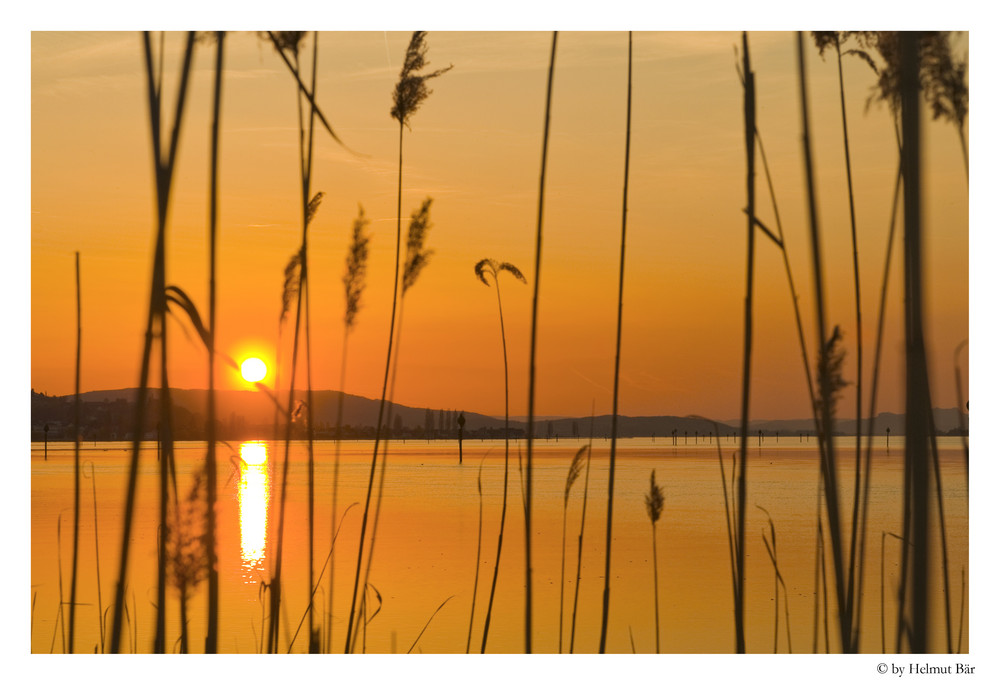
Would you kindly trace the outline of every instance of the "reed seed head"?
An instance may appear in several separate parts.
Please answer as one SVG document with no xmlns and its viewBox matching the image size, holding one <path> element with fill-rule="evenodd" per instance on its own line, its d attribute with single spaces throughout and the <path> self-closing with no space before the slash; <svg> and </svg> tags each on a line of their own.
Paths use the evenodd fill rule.
<svg viewBox="0 0 1000 685">
<path fill-rule="evenodd" d="M 835 416 L 840 393 L 849 383 L 843 376 L 843 367 L 846 356 L 846 351 L 843 345 L 843 336 L 839 326 L 834 326 L 830 339 L 826 342 L 824 352 L 818 361 L 817 370 L 817 375 L 819 382 L 819 397 L 815 399 L 818 411 L 822 416 L 823 404 L 827 397 L 830 403 L 829 411 L 831 416 Z"/>
<path fill-rule="evenodd" d="M 432 203 L 432 198 L 428 197 L 424 201 L 419 209 L 412 214 L 408 232 L 407 245 L 407 252 L 403 275 L 403 295 L 414 285 L 420 272 L 426 266 L 433 251 L 424 248 L 424 244 L 431 225 L 429 217 L 429 210 Z"/>
<path fill-rule="evenodd" d="M 346 304 L 344 320 L 346 329 L 350 329 L 354 326 L 357 314 L 360 308 L 361 298 L 365 285 L 365 279 L 369 247 L 370 235 L 366 233 L 366 228 L 369 222 L 364 213 L 363 207 L 359 204 L 358 216 L 354 221 L 351 241 L 346 261 L 346 266 L 343 282 L 345 288 Z"/>
<path fill-rule="evenodd" d="M 499 263 L 492 259 L 487 258 L 481 260 L 476 264 L 474 269 L 476 275 L 484 284 L 490 285 L 485 276 L 486 273 L 490 273 L 496 281 L 501 271 L 508 271 L 517 279 L 523 283 L 527 283 L 526 279 L 520 270 L 513 264 L 506 262 Z"/>
<path fill-rule="evenodd" d="M 568 504 L 568 500 L 571 488 L 574 483 L 578 478 L 581 472 L 583 464 L 583 457 L 588 448 L 585 444 L 576 453 L 572 461 L 569 469 L 565 486 L 564 499 L 564 507 Z"/>
<path fill-rule="evenodd" d="M 168 557 L 170 572 L 170 583 L 179 590 L 187 594 L 208 576 L 208 557 L 206 541 L 206 503 L 205 499 L 206 475 L 203 468 L 194 474 L 194 481 L 186 498 L 178 503 L 174 512 L 174 525 L 167 531 Z"/>
<path fill-rule="evenodd" d="M 325 194 L 322 192 L 318 192 L 308 204 L 306 212 L 306 225 L 308 226 L 316 215 L 320 204 Z"/>
<path fill-rule="evenodd" d="M 651 471 L 650 484 L 650 490 L 645 496 L 645 501 L 648 515 L 652 523 L 655 524 L 661 516 L 664 504 L 664 495 L 662 487 L 657 484 L 655 480 L 655 469 Z"/>
<path fill-rule="evenodd" d="M 422 75 L 417 73 L 428 65 L 426 58 L 427 46 L 424 40 L 426 32 L 422 31 L 415 31 L 412 35 L 393 95 L 393 106 L 390 113 L 392 117 L 401 123 L 409 126 L 409 119 L 415 112 L 432 91 L 427 86 L 426 82 L 445 73 L 451 69 L 453 65 Z"/>
<path fill-rule="evenodd" d="M 301 260 L 301 251 L 297 251 L 291 257 L 284 270 L 284 276 L 281 313 L 278 324 L 283 323 L 290 309 L 291 302 L 297 293 L 299 288 Z"/>
</svg>

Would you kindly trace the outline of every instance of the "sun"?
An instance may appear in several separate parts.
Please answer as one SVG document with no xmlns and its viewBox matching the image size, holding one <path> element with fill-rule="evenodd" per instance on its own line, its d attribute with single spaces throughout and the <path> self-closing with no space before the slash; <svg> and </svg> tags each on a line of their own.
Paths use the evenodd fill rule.
<svg viewBox="0 0 1000 685">
<path fill-rule="evenodd" d="M 243 361 L 241 365 L 241 374 L 244 380 L 251 383 L 255 383 L 264 379 L 267 374 L 267 369 L 266 365 L 261 359 L 254 357 L 250 357 Z"/>
</svg>

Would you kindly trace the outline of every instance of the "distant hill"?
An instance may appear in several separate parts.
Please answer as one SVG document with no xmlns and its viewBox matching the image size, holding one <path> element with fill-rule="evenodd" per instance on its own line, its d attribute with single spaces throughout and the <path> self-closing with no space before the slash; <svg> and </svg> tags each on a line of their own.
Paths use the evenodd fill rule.
<svg viewBox="0 0 1000 685">
<path fill-rule="evenodd" d="M 256 391 L 218 390 L 215 395 L 220 440 L 272 436 L 275 417 L 275 403 L 266 394 Z M 84 435 L 95 440 L 126 439 L 134 429 L 134 402 L 138 391 L 134 388 L 81 393 Z M 618 416 L 618 437 L 702 436 L 719 430 L 729 435 L 739 430 L 739 421 L 713 422 L 707 419 L 671 416 Z M 453 437 L 457 432 L 458 410 L 419 408 L 393 403 L 391 407 L 393 435 L 411 437 Z M 32 440 L 42 440 L 45 425 L 49 426 L 49 440 L 67 439 L 72 427 L 72 396 L 52 397 L 32 392 Z M 177 439 L 204 439 L 207 390 L 171 389 L 174 431 Z M 605 438 L 611 435 L 611 414 L 592 417 L 535 419 L 536 437 L 589 437 L 592 420 L 594 437 Z M 344 394 L 342 427 L 344 437 L 372 437 L 378 417 L 379 401 L 356 395 Z M 314 391 L 313 419 L 315 437 L 334 438 L 339 391 Z M 812 419 L 750 421 L 750 433 L 793 435 L 815 433 Z M 472 412 L 463 412 L 465 419 L 464 433 L 469 437 L 503 437 L 503 419 Z M 875 435 L 883 435 L 888 426 L 892 435 L 902 435 L 905 429 L 905 416 L 883 412 L 875 419 Z M 934 417 L 937 433 L 949 433 L 959 429 L 955 410 L 934 409 Z M 151 388 L 145 430 L 148 438 L 156 435 L 159 390 Z M 836 421 L 837 434 L 854 434 L 854 419 L 843 418 Z M 526 431 L 526 421 L 511 419 L 511 437 L 523 436 Z M 295 392 L 295 405 L 305 401 L 305 392 Z"/>
</svg>

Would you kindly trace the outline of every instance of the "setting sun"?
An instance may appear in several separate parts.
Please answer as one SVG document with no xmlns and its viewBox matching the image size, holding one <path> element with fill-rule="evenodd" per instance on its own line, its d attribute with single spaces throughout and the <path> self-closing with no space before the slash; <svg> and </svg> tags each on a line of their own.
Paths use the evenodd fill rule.
<svg viewBox="0 0 1000 685">
<path fill-rule="evenodd" d="M 265 363 L 260 358 L 252 357 L 243 361 L 241 365 L 241 374 L 244 380 L 253 383 L 263 380 L 267 373 L 267 368 Z"/>
</svg>

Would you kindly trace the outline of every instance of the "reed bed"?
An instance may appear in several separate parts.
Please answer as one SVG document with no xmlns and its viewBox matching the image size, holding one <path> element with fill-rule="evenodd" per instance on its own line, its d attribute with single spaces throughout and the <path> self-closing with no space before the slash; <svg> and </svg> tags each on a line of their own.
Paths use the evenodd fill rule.
<svg viewBox="0 0 1000 685">
<path fill-rule="evenodd" d="M 875 415 L 898 199 L 902 188 L 906 355 L 906 441 L 902 490 L 902 534 L 882 531 L 880 607 L 882 650 L 886 650 L 885 537 L 901 541 L 895 624 L 895 651 L 926 652 L 932 643 L 933 594 L 942 589 L 946 650 L 960 652 L 964 637 L 966 568 L 962 566 L 958 627 L 954 630 L 944 485 L 936 443 L 924 337 L 920 117 L 921 98 L 958 129 L 968 179 L 966 61 L 954 58 L 943 35 L 814 31 L 817 48 L 836 48 L 853 260 L 856 382 L 853 484 L 842 488 L 833 438 L 838 396 L 846 386 L 844 332 L 829 319 L 812 149 L 803 33 L 797 35 L 798 84 L 815 318 L 814 376 L 776 197 L 758 125 L 757 86 L 745 31 L 738 69 L 743 91 L 747 236 L 739 445 L 728 470 L 722 452 L 722 426 L 705 418 L 710 430 L 693 430 L 695 450 L 714 439 L 721 476 L 732 597 L 735 652 L 746 652 L 750 643 L 747 594 L 750 408 L 757 231 L 780 249 L 792 302 L 818 448 L 812 651 L 818 651 L 820 623 L 826 633 L 832 614 L 837 637 L 825 636 L 827 651 L 860 651 Z M 425 32 L 413 32 L 394 91 L 390 116 L 399 124 L 395 263 L 385 366 L 363 508 L 349 613 L 339 618 L 333 596 L 337 538 L 352 504 L 337 511 L 348 341 L 364 291 L 369 240 L 363 208 L 354 222 L 343 283 L 346 294 L 333 478 L 330 545 L 321 564 L 316 560 L 314 418 L 311 345 L 308 231 L 324 196 L 311 188 L 317 123 L 342 145 L 317 103 L 318 34 L 313 33 L 309 86 L 299 60 L 306 32 L 267 32 L 265 36 L 294 77 L 298 120 L 302 238 L 284 273 L 282 320 L 295 309 L 286 405 L 260 383 L 284 421 L 272 576 L 260 582 L 260 636 L 251 624 L 259 652 L 332 651 L 338 617 L 345 625 L 344 653 L 368 651 L 368 628 L 392 600 L 395 589 L 377 588 L 370 578 L 386 479 L 406 296 L 429 259 L 430 197 L 413 213 L 402 254 L 403 132 L 430 92 L 427 83 L 453 67 L 427 71 Z M 141 651 L 135 590 L 131 610 L 126 598 L 142 438 L 152 420 L 152 367 L 158 366 L 156 591 L 149 598 L 154 621 L 151 652 L 192 651 L 190 606 L 200 584 L 207 580 L 206 654 L 221 651 L 219 598 L 216 358 L 233 367 L 236 361 L 216 349 L 219 148 L 225 32 L 216 32 L 210 133 L 208 325 L 184 289 L 166 282 L 168 214 L 178 146 L 197 36 L 186 34 L 168 143 L 164 143 L 163 99 L 164 39 L 155 51 L 150 33 L 142 35 L 156 190 L 157 217 L 151 286 L 123 511 L 119 566 L 114 601 L 105 609 L 101 593 L 98 506 L 93 461 L 90 470 L 93 491 L 99 652 L 120 653 L 126 633 L 131 651 Z M 862 309 L 857 226 L 842 59 L 857 55 L 876 70 L 879 94 L 899 115 L 900 164 L 893 197 L 869 382 L 862 384 Z M 538 596 L 533 557 L 537 534 L 536 366 L 544 208 L 557 37 L 551 34 L 538 197 L 528 374 L 526 458 L 520 473 L 525 524 L 524 653 L 538 652 L 540 627 L 549 617 Z M 168 378 L 168 314 L 184 314 L 205 346 L 208 358 L 207 443 L 204 466 L 196 469 L 186 497 L 179 496 L 171 383 Z M 611 602 L 613 519 L 620 418 L 619 406 L 632 113 L 632 33 L 628 34 L 626 126 L 606 520 L 604 535 L 599 653 L 608 651 Z M 80 521 L 80 388 L 82 331 L 79 257 L 76 253 L 77 343 L 74 407 L 73 553 L 69 577 L 69 600 L 64 602 L 60 512 L 56 525 L 59 600 L 50 652 L 61 632 L 63 652 L 76 652 Z M 282 574 L 289 484 L 293 437 L 299 425 L 305 433 L 308 555 L 304 606 L 285 600 Z M 482 258 L 474 267 L 478 280 L 496 288 L 504 368 L 504 467 L 499 532 L 479 651 L 487 651 L 502 559 L 510 476 L 509 370 L 500 272 L 528 284 L 522 272 L 511 263 Z M 564 652 L 567 535 L 571 489 L 586 467 L 568 652 L 576 651 L 584 538 L 593 438 L 593 415 L 590 444 L 575 448 L 562 491 L 562 534 L 559 560 L 558 653 Z M 780 601 L 783 594 L 787 652 L 793 649 L 787 566 L 778 564 L 778 523 L 758 504 L 768 519 L 762 540 L 774 579 L 773 652 L 779 652 Z M 657 527 L 664 510 L 664 492 L 651 468 L 648 491 L 642 492 L 651 526 L 655 652 L 662 652 Z M 481 460 L 476 483 L 479 504 L 475 570 L 467 627 L 462 623 L 466 654 L 472 649 L 482 559 L 484 483 Z M 766 227 L 756 205 L 758 154 L 766 176 L 777 230 Z M 180 620 L 178 634 L 167 634 L 170 587 L 176 591 Z M 413 652 L 452 594 L 431 613 L 406 651 Z M 963 394 L 958 358 L 964 342 L 954 351 L 959 424 Z M 296 400 L 301 350 L 305 357 L 305 400 Z M 867 444 L 862 450 L 863 391 L 869 394 Z M 827 608 L 829 566 L 836 608 Z M 876 49 L 886 63 L 880 69 L 865 49 Z M 645 636 L 628 624 L 629 646 Z M 582 595 L 583 606 L 597 607 L 596 597 Z M 845 493 L 851 513 L 849 525 L 843 516 Z M 111 611 L 112 627 L 106 642 L 106 611 Z M 969 445 L 963 440 L 967 479 Z M 860 48 L 842 50 L 855 37 Z M 672 449 L 677 449 L 677 428 L 672 429 Z M 941 539 L 930 539 L 936 524 Z"/>
</svg>

